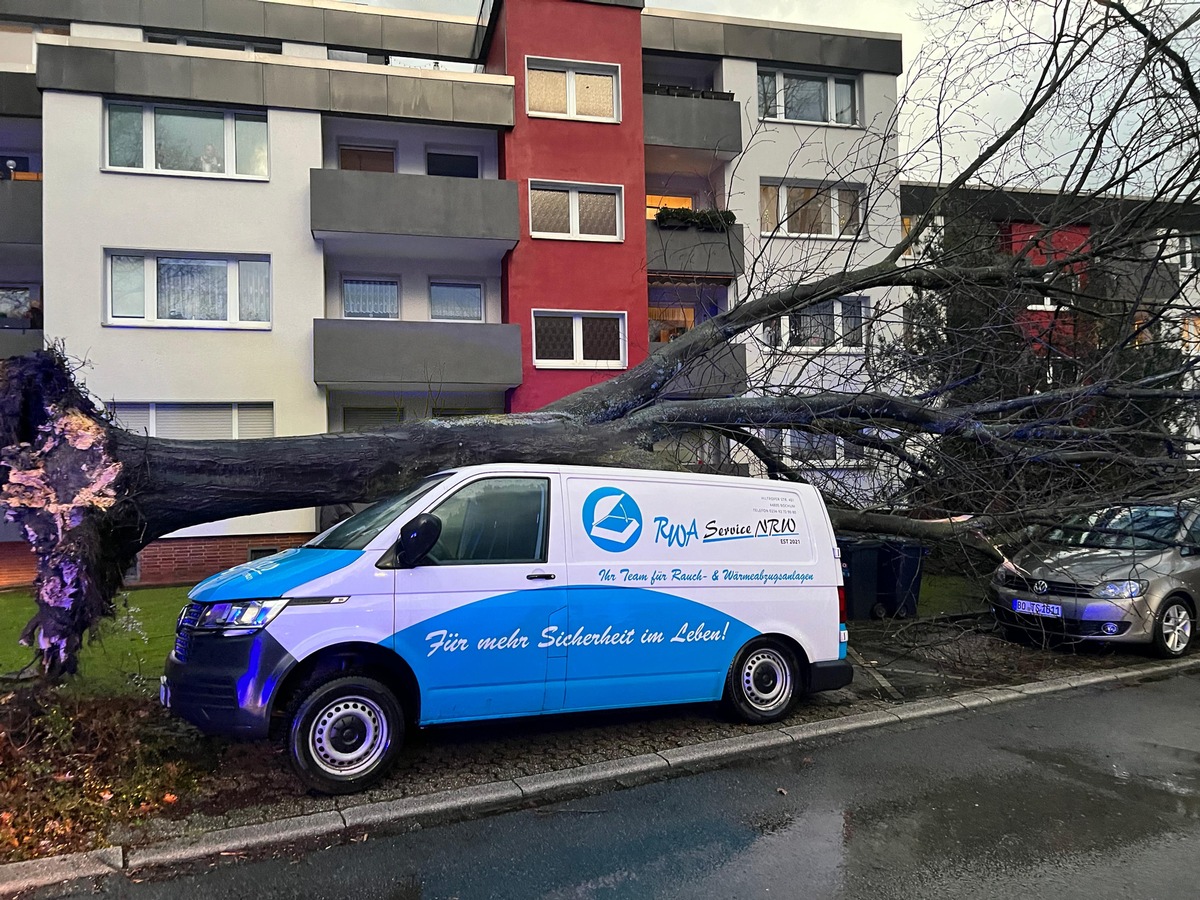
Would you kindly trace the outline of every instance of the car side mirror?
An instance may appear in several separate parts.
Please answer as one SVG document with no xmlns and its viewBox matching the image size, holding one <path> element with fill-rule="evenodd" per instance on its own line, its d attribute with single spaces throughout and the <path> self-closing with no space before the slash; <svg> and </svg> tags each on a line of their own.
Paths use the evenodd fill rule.
<svg viewBox="0 0 1200 900">
<path fill-rule="evenodd" d="M 424 513 L 418 515 L 402 526 L 397 543 L 396 561 L 400 568 L 412 568 L 418 565 L 432 549 L 439 539 L 442 528 L 441 520 L 433 514 Z"/>
<path fill-rule="evenodd" d="M 1186 557 L 1199 554 L 1200 552 L 1200 546 L 1194 545 L 1180 545 L 1179 550 L 1181 556 Z"/>
</svg>

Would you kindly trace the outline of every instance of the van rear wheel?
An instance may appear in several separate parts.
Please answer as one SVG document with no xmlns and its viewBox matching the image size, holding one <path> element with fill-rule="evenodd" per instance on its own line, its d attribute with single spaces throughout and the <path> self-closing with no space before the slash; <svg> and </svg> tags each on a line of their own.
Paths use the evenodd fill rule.
<svg viewBox="0 0 1200 900">
<path fill-rule="evenodd" d="M 747 644 L 738 654 L 728 674 L 724 697 L 725 705 L 736 718 L 751 724 L 764 724 L 778 721 L 790 714 L 805 686 L 796 655 L 792 649 L 782 642 L 771 638 L 759 638 Z"/>
<path fill-rule="evenodd" d="M 366 789 L 384 777 L 394 762 L 404 738 L 404 720 L 400 704 L 391 690 L 377 680 L 363 676 L 352 675 L 334 678 L 318 685 L 300 699 L 291 720 L 288 741 L 291 761 L 298 776 L 311 788 L 327 794 L 346 794 Z"/>
</svg>

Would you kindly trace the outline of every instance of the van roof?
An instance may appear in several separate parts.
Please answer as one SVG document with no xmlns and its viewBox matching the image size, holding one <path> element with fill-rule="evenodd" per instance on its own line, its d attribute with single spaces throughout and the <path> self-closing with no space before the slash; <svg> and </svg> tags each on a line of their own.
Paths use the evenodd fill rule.
<svg viewBox="0 0 1200 900">
<path fill-rule="evenodd" d="M 664 470 L 554 464 L 518 463 L 496 463 L 461 467 L 450 470 L 444 470 L 441 474 L 480 472 L 541 473 L 552 471 L 567 475 L 581 475 L 600 477 L 644 480 L 648 479 L 744 486 L 753 483 L 769 486 L 786 486 L 815 491 L 811 486 L 802 483 L 778 481 L 751 477 Z"/>
</svg>

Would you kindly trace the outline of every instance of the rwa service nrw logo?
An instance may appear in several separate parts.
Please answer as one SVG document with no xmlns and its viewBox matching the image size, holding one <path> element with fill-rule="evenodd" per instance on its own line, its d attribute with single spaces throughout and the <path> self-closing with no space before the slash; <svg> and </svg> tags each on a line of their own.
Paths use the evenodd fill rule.
<svg viewBox="0 0 1200 900">
<path fill-rule="evenodd" d="M 590 539 L 601 549 L 611 552 L 621 552 L 629 549 L 636 543 L 642 531 L 642 514 L 636 502 L 623 490 L 613 487 L 595 489 L 585 500 L 582 512 L 583 526 Z"/>
</svg>

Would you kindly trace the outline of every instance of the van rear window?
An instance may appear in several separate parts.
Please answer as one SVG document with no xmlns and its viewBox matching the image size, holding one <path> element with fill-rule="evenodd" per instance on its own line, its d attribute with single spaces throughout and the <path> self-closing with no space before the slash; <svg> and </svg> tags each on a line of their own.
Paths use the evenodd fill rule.
<svg viewBox="0 0 1200 900">
<path fill-rule="evenodd" d="M 361 511 L 319 535 L 303 546 L 311 548 L 347 550 L 362 550 L 386 527 L 402 514 L 409 507 L 452 474 L 447 472 L 431 476 L 416 483 L 397 496 L 383 500 Z"/>
</svg>

